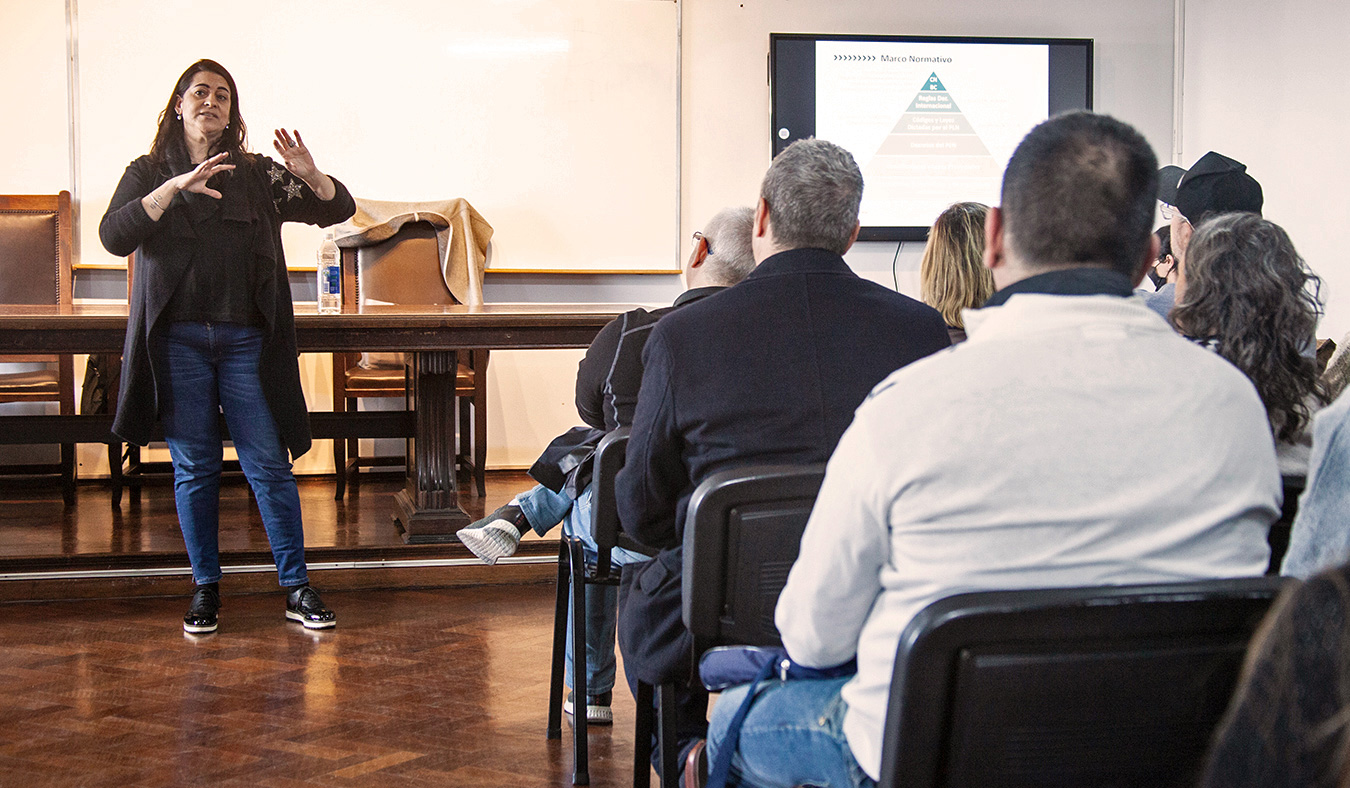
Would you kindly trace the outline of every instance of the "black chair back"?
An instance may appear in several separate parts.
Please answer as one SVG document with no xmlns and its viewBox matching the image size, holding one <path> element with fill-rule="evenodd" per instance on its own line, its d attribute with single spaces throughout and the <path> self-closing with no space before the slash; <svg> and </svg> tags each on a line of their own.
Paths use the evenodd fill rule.
<svg viewBox="0 0 1350 788">
<path fill-rule="evenodd" d="M 926 788 L 930 786 L 1193 786 L 1214 729 L 1234 692 L 1247 643 L 1282 585 L 1281 578 L 1265 577 L 1174 584 L 965 593 L 936 601 L 918 614 L 901 635 L 888 710 L 880 787 Z"/>
<path fill-rule="evenodd" d="M 720 472 L 705 479 L 695 491 L 688 508 L 683 539 L 683 619 L 699 647 L 727 643 L 777 646 L 781 641 L 773 619 L 776 603 L 799 551 L 801 537 L 824 476 L 824 464 L 798 466 L 759 466 Z"/>
<path fill-rule="evenodd" d="M 597 577 L 607 577 L 611 571 L 610 559 L 612 549 L 616 546 L 625 546 L 631 549 L 640 547 L 630 542 L 620 529 L 615 490 L 616 476 L 625 463 L 626 451 L 631 427 L 621 427 L 606 434 L 597 446 L 592 460 L 593 464 L 592 533 L 598 549 L 596 572 Z"/>
</svg>

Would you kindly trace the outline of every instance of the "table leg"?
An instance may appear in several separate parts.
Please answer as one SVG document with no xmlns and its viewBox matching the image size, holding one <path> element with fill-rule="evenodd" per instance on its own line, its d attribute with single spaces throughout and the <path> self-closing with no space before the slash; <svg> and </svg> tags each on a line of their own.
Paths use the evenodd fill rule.
<svg viewBox="0 0 1350 788">
<path fill-rule="evenodd" d="M 415 434 L 410 471 L 406 487 L 395 495 L 395 519 L 403 533 L 405 543 L 442 543 L 452 541 L 457 529 L 471 520 L 458 504 L 455 465 L 456 448 L 455 395 L 457 360 L 455 351 L 422 351 L 414 354 L 412 365 L 412 386 L 415 411 Z"/>
</svg>

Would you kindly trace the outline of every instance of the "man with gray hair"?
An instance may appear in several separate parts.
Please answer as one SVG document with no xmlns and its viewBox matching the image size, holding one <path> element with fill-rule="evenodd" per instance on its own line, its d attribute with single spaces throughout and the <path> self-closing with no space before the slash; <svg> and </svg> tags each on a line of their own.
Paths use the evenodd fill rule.
<svg viewBox="0 0 1350 788">
<path fill-rule="evenodd" d="M 1151 226 L 1158 163 L 1146 140 L 1129 125 L 1103 115 L 1075 113 L 1053 117 L 1033 129 L 1016 149 L 1005 171 L 1000 206 L 989 210 L 984 259 L 999 289 L 983 309 L 967 311 L 968 341 L 888 376 L 859 408 L 832 457 L 774 617 L 789 657 L 803 665 L 822 669 L 856 660 L 856 676 L 766 683 L 749 703 L 737 738 L 732 721 L 749 694 L 745 686 L 724 692 L 714 712 L 707 749 L 739 784 L 869 786 L 879 778 L 890 686 L 900 635 L 918 612 L 934 600 L 962 591 L 1149 583 L 1260 575 L 1268 564 L 1267 529 L 1279 512 L 1280 479 L 1264 407 L 1249 380 L 1225 360 L 1180 336 L 1131 293 L 1158 254 Z M 1165 480 L 1146 478 L 1151 468 L 1168 468 Z"/>
<path fill-rule="evenodd" d="M 751 240 L 758 267 L 737 287 L 661 319 L 645 349 L 645 369 L 624 469 L 619 474 L 616 491 L 622 528 L 634 539 L 659 551 L 654 559 L 624 568 L 620 596 L 619 640 L 628 677 L 654 684 L 688 680 L 692 639 L 681 621 L 682 524 L 690 495 L 705 477 L 723 470 L 761 463 L 824 463 L 868 392 L 890 372 L 950 345 L 945 323 L 934 309 L 854 274 L 842 257 L 856 239 L 863 181 L 857 164 L 846 150 L 828 142 L 812 139 L 793 143 L 774 160 L 763 180 Z M 678 704 L 676 736 L 688 745 L 705 731 L 707 695 L 698 687 L 684 687 Z"/>
<path fill-rule="evenodd" d="M 750 240 L 754 212 L 750 207 L 728 207 L 716 214 L 694 238 L 694 246 L 681 271 L 687 288 L 670 307 L 653 310 L 638 308 L 621 315 L 601 329 L 579 365 L 576 386 L 576 405 L 585 427 L 577 427 L 554 440 L 529 471 L 540 484 L 480 520 L 456 532 L 458 539 L 488 565 L 515 553 L 522 535 L 531 529 L 542 536 L 562 521 L 567 532 L 582 539 L 589 559 L 595 560 L 596 548 L 590 529 L 591 518 L 590 455 L 605 433 L 631 424 L 642 376 L 643 347 L 655 323 L 669 312 L 713 295 L 741 281 L 755 266 Z M 614 638 L 617 598 L 616 587 L 588 585 L 585 590 L 587 639 L 587 721 L 595 725 L 612 723 L 611 694 L 615 673 Z M 616 548 L 611 558 L 615 566 L 647 557 Z M 572 638 L 566 640 L 569 681 Z M 574 701 L 570 693 L 563 711 L 573 713 Z"/>
</svg>

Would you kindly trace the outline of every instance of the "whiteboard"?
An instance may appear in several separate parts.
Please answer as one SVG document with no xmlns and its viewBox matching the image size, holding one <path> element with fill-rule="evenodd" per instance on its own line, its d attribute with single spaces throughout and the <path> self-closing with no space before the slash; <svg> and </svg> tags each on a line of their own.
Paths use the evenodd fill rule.
<svg viewBox="0 0 1350 788">
<path fill-rule="evenodd" d="M 201 57 L 217 60 L 235 76 L 251 151 L 272 155 L 272 129 L 281 126 L 300 129 L 320 168 L 343 181 L 357 197 L 387 200 L 433 200 L 463 196 L 494 226 L 488 271 L 642 272 L 678 270 L 677 185 L 677 7 L 671 0 L 428 0 L 375 3 L 357 0 L 236 0 L 227 4 L 197 0 L 104 0 L 79 4 L 80 172 L 82 263 L 113 262 L 97 240 L 97 224 L 127 162 L 148 151 L 157 118 L 182 70 Z M 322 232 L 289 224 L 284 236 L 288 265 L 311 265 Z"/>
</svg>

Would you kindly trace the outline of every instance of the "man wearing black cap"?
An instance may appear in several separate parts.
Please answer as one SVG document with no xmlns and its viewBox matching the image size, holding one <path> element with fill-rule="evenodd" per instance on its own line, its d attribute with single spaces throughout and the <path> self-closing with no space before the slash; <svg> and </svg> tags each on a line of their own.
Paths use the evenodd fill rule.
<svg viewBox="0 0 1350 788">
<path fill-rule="evenodd" d="M 1163 204 L 1162 215 L 1170 221 L 1172 253 L 1179 271 L 1184 271 L 1186 249 L 1195 227 L 1210 216 L 1230 212 L 1250 212 L 1260 215 L 1263 204 L 1263 195 L 1261 185 L 1246 172 L 1246 165 L 1216 152 L 1210 151 L 1203 156 L 1188 170 L 1172 165 L 1160 169 L 1158 199 Z M 1169 283 L 1154 293 L 1143 293 L 1147 305 L 1166 319 L 1175 303 L 1175 283 Z"/>
</svg>

